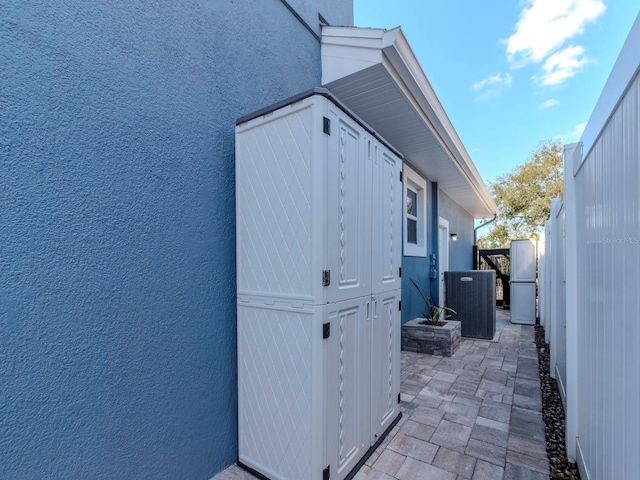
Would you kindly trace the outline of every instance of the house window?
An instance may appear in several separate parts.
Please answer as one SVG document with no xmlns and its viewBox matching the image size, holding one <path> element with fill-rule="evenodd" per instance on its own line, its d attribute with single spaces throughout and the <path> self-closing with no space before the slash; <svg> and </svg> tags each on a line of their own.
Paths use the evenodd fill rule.
<svg viewBox="0 0 640 480">
<path fill-rule="evenodd" d="M 418 207 L 417 203 L 418 197 L 417 189 L 413 190 L 412 186 L 407 186 L 406 190 L 407 194 L 406 198 L 407 236 L 407 242 L 416 245 L 418 244 L 417 231 L 418 215 Z"/>
<path fill-rule="evenodd" d="M 404 181 L 404 192 L 405 206 L 403 226 L 404 228 L 404 255 L 409 256 L 426 257 L 427 248 L 426 247 L 426 180 L 420 176 L 409 167 L 405 166 L 403 175 Z"/>
</svg>

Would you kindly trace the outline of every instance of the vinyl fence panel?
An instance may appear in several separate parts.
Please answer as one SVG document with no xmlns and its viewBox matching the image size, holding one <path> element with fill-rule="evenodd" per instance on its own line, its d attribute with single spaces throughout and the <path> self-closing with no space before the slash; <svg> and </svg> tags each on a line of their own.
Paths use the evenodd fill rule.
<svg viewBox="0 0 640 480">
<path fill-rule="evenodd" d="M 567 272 L 569 289 L 568 302 L 575 302 L 575 307 L 567 305 L 569 323 L 575 322 L 576 334 L 577 350 L 575 369 L 570 368 L 567 375 L 577 374 L 575 392 L 568 393 L 578 405 L 576 412 L 572 403 L 568 404 L 567 447 L 569 452 L 574 449 L 584 475 L 591 479 L 636 478 L 640 469 L 640 411 L 638 403 L 640 396 L 640 268 L 640 172 L 639 168 L 640 106 L 640 83 L 636 73 L 605 123 L 597 138 L 584 157 L 575 154 L 576 148 L 565 150 L 565 170 L 568 217 L 567 228 L 576 230 L 567 233 L 567 250 L 574 248 L 575 262 L 571 261 Z M 574 431 L 569 425 L 571 416 L 577 419 Z"/>
</svg>

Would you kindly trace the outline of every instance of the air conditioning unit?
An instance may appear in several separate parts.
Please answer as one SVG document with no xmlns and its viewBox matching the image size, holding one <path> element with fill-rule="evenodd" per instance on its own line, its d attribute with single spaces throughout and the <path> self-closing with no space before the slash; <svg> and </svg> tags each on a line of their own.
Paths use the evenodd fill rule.
<svg viewBox="0 0 640 480">
<path fill-rule="evenodd" d="M 444 272 L 445 282 L 445 306 L 455 310 L 456 314 L 449 312 L 451 319 L 461 321 L 461 336 L 466 337 L 491 339 L 495 336 L 496 320 L 495 306 L 496 302 L 496 276 L 494 270 L 471 270 L 469 271 L 452 271 Z"/>
</svg>

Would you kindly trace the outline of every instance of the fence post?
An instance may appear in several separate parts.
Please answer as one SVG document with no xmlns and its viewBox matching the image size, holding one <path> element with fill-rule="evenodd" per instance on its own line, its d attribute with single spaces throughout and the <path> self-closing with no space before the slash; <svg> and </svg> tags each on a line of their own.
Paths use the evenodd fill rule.
<svg viewBox="0 0 640 480">
<path fill-rule="evenodd" d="M 473 270 L 477 270 L 479 266 L 478 263 L 478 249 L 477 245 L 474 244 L 472 248 L 472 268 Z"/>
<path fill-rule="evenodd" d="M 546 309 L 546 304 L 548 303 L 546 286 L 545 283 L 547 267 L 546 254 L 547 250 L 546 245 L 546 228 L 545 231 L 541 233 L 538 243 L 538 315 L 541 326 L 546 329 L 547 318 Z"/>
<path fill-rule="evenodd" d="M 576 190 L 576 167 L 582 162 L 582 142 L 565 145 L 564 150 L 564 177 L 566 245 L 566 370 L 566 435 L 565 439 L 567 454 L 571 460 L 575 461 L 577 449 L 578 427 L 579 382 L 578 341 L 578 293 L 577 289 L 578 273 L 578 246 L 577 229 L 578 201 Z"/>
<path fill-rule="evenodd" d="M 542 277 L 540 281 L 540 302 L 542 307 L 541 322 L 545 330 L 545 343 L 549 344 L 549 330 L 551 322 L 552 303 L 552 292 L 551 277 L 553 261 L 553 235 L 551 218 L 545 222 L 545 245 L 544 268 Z M 542 321 L 542 315 L 544 315 L 544 324 Z"/>
<path fill-rule="evenodd" d="M 556 334 L 556 330 L 560 321 L 559 315 L 563 315 L 564 312 L 559 312 L 559 297 L 561 294 L 558 290 L 565 287 L 558 282 L 559 259 L 560 259 L 559 251 L 560 243 L 558 238 L 561 230 L 558 219 L 558 213 L 561 203 L 561 199 L 555 198 L 551 202 L 551 217 L 550 221 L 551 227 L 550 252 L 550 265 L 549 272 L 551 284 L 550 320 L 545 331 L 545 339 L 549 345 L 550 363 L 549 367 L 551 377 L 556 379 L 557 350 L 558 352 L 558 337 Z"/>
</svg>

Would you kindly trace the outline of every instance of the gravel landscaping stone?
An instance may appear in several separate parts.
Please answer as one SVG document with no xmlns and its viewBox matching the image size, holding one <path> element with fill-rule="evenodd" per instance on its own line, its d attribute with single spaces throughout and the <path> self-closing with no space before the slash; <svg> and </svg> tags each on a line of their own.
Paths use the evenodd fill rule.
<svg viewBox="0 0 640 480">
<path fill-rule="evenodd" d="M 535 328 L 535 337 L 538 354 L 538 360 L 542 399 L 542 414 L 545 425 L 545 433 L 550 470 L 550 479 L 579 480 L 580 474 L 576 464 L 571 462 L 566 455 L 565 442 L 565 415 L 556 380 L 550 377 L 549 347 L 544 341 L 544 328 L 538 324 Z"/>
</svg>

